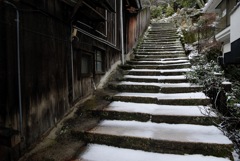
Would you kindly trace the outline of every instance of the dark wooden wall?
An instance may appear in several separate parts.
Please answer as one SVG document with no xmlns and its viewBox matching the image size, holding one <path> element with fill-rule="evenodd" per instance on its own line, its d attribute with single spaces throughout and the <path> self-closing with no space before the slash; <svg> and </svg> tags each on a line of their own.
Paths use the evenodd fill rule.
<svg viewBox="0 0 240 161">
<path fill-rule="evenodd" d="M 22 124 L 23 128 L 22 135 L 24 139 L 22 143 L 22 148 L 27 148 L 48 130 L 54 127 L 57 122 L 69 111 L 73 102 L 91 95 L 94 89 L 94 85 L 98 84 L 102 77 L 111 67 L 116 62 L 120 60 L 120 16 L 119 1 L 116 0 L 116 14 L 108 11 L 108 17 L 106 22 L 108 27 L 106 36 L 100 36 L 97 34 L 81 31 L 77 34 L 78 40 L 73 42 L 73 55 L 71 52 L 71 33 L 72 28 L 70 19 L 69 19 L 72 8 L 65 4 L 59 0 L 38 0 L 34 1 L 30 0 L 23 0 L 17 3 L 17 7 L 20 8 L 20 41 L 21 79 L 23 120 Z M 20 130 L 19 123 L 19 116 L 17 59 L 17 55 L 15 11 L 12 7 L 0 3 L 0 10 L 0 99 L 0 127 L 6 127 L 11 129 Z M 125 35 L 134 34 L 126 37 L 125 41 L 127 48 L 125 52 L 127 54 L 136 43 L 138 38 L 142 34 L 149 22 L 149 10 L 145 9 L 134 16 L 125 14 L 124 27 Z M 103 63 L 103 72 L 99 73 L 95 72 L 95 54 L 96 50 L 100 50 L 104 52 Z M 85 55 L 89 56 L 90 62 L 89 68 L 90 72 L 86 74 L 82 74 L 81 70 L 82 66 L 81 61 Z"/>
<path fill-rule="evenodd" d="M 21 76 L 23 123 L 22 121 L 24 141 L 24 148 L 31 144 L 40 136 L 50 128 L 53 127 L 56 122 L 60 120 L 63 116 L 70 109 L 68 98 L 68 74 L 67 66 L 68 54 L 70 53 L 71 41 L 70 42 L 71 28 L 70 23 L 67 22 L 67 14 L 63 17 L 66 7 L 61 1 L 29 1 L 25 0 L 18 4 L 20 15 L 20 44 Z M 5 45 L 1 47 L 1 55 L 5 61 L 1 61 L 1 80 L 3 80 L 3 84 L 4 89 L 1 93 L 1 95 L 5 95 L 5 101 L 1 102 L 1 126 L 19 130 L 19 112 L 17 70 L 17 55 L 16 32 L 16 17 L 15 10 L 6 4 L 1 10 L 4 16 L 1 15 L 1 41 L 5 43 Z M 53 8 L 58 8 L 59 10 L 53 10 Z"/>
<path fill-rule="evenodd" d="M 142 34 L 146 29 L 147 28 L 149 23 L 150 23 L 150 12 L 149 8 L 144 8 L 140 13 L 136 14 L 126 14 L 126 25 L 127 23 L 126 30 L 126 47 L 127 53 L 131 51 L 136 44 L 138 40 L 142 35 Z"/>
</svg>

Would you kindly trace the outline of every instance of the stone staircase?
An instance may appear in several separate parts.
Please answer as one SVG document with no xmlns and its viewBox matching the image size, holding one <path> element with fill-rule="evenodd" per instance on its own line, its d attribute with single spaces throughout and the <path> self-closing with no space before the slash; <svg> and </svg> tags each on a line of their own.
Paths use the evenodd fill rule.
<svg viewBox="0 0 240 161">
<path fill-rule="evenodd" d="M 155 161 L 164 161 L 168 160 L 175 161 L 204 161 L 222 161 L 233 160 L 232 156 L 233 146 L 230 140 L 214 125 L 218 120 L 217 116 L 210 110 L 209 99 L 205 94 L 201 92 L 202 86 L 189 84 L 184 74 L 190 70 L 191 65 L 185 54 L 179 39 L 176 35 L 176 28 L 171 24 L 152 23 L 144 38 L 135 53 L 135 58 L 127 62 L 126 65 L 121 66 L 125 74 L 121 81 L 109 83 L 109 88 L 120 92 L 112 96 L 112 102 L 108 107 L 103 110 L 93 110 L 92 113 L 102 119 L 98 126 L 87 131 L 81 132 L 81 136 L 89 143 L 84 151 L 78 158 L 83 161 L 106 161 L 104 160 L 119 161 L 127 160 L 136 161 L 144 161 L 148 160 Z"/>
</svg>

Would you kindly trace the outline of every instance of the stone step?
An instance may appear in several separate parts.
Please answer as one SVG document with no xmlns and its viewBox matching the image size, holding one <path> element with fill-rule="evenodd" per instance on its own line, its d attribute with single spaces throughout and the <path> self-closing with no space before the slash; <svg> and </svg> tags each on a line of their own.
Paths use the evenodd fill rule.
<svg viewBox="0 0 240 161">
<path fill-rule="evenodd" d="M 181 106 L 168 105 L 146 104 L 142 103 L 120 102 L 112 102 L 108 107 L 102 110 L 92 110 L 93 115 L 99 117 L 103 120 L 133 120 L 138 121 L 145 122 L 149 121 L 159 123 L 184 124 L 191 124 L 212 125 L 218 123 L 219 121 L 218 117 L 212 112 L 210 107 L 206 106 Z"/>
<path fill-rule="evenodd" d="M 172 35 L 176 35 L 177 34 L 176 30 L 161 30 L 155 29 L 157 30 L 148 30 L 147 34 L 164 34 L 169 35 L 167 34 Z"/>
<path fill-rule="evenodd" d="M 144 76 L 138 75 L 140 76 L 132 75 L 125 75 L 122 80 L 125 81 L 142 82 L 151 82 L 168 83 L 186 83 L 189 81 L 187 80 L 185 75 L 165 76 Z"/>
<path fill-rule="evenodd" d="M 177 46 L 181 46 L 181 42 L 177 41 L 169 42 L 158 42 L 154 41 L 156 42 L 146 41 L 144 41 L 140 44 L 139 45 L 147 46 L 148 45 L 163 46 L 171 46 L 172 45 Z"/>
<path fill-rule="evenodd" d="M 129 75 L 138 75 L 153 76 L 160 76 L 175 75 L 180 75 L 187 74 L 185 73 L 191 70 L 188 68 L 183 68 L 181 69 L 165 69 L 161 70 L 155 69 L 157 70 L 153 69 L 136 69 L 128 70 L 127 73 Z"/>
<path fill-rule="evenodd" d="M 106 160 L 113 161 L 168 161 L 166 160 L 173 161 L 230 161 L 230 159 L 210 156 L 196 155 L 185 155 L 167 154 L 159 153 L 149 152 L 138 150 L 120 148 L 116 147 L 97 144 L 90 144 L 84 148 L 82 155 L 78 157 L 78 161 L 108 161 Z"/>
<path fill-rule="evenodd" d="M 136 51 L 135 54 L 142 55 L 167 55 L 167 54 L 171 56 L 173 54 L 185 54 L 185 52 L 183 51 L 147 51 L 149 52 L 143 51 Z"/>
<path fill-rule="evenodd" d="M 135 54 L 135 58 L 137 59 L 138 58 L 153 58 L 154 60 L 154 58 L 158 59 L 167 58 L 173 58 L 184 57 L 187 55 L 183 54 L 164 54 L 166 55 L 163 54 L 159 55 L 155 54 L 153 55 L 149 54 L 145 55 L 144 54 L 140 55 L 139 54 Z"/>
<path fill-rule="evenodd" d="M 148 59 L 152 59 L 152 61 L 168 61 L 183 60 L 189 60 L 189 58 L 185 56 L 179 57 L 180 56 L 172 58 L 171 57 L 169 58 L 157 58 L 156 56 L 158 55 L 151 55 L 155 57 L 154 58 L 153 58 L 148 55 L 142 55 L 138 57 L 135 56 L 135 58 L 131 60 L 137 60 L 141 59 L 142 61 L 146 60 L 147 62 Z"/>
<path fill-rule="evenodd" d="M 159 32 L 153 32 L 149 31 L 148 34 L 146 34 L 144 38 L 153 37 L 160 37 L 158 38 L 164 37 L 168 37 L 179 38 L 179 36 L 175 33 L 177 32 L 163 32 L 165 31 Z"/>
<path fill-rule="evenodd" d="M 146 48 L 159 49 L 160 47 L 160 49 L 164 48 L 168 49 L 166 48 L 172 48 L 176 49 L 181 48 L 182 50 L 182 46 L 180 45 L 173 45 L 175 46 L 171 45 L 162 44 L 164 45 L 149 44 L 145 44 L 145 45 L 140 44 L 139 47 L 142 48 Z"/>
<path fill-rule="evenodd" d="M 154 55 L 149 54 L 143 55 L 145 54 L 137 55 L 139 54 L 134 54 L 134 55 L 136 59 L 138 59 L 142 58 L 140 59 L 145 58 L 152 58 L 157 59 L 155 58 L 160 59 L 174 59 L 183 58 L 183 57 L 188 59 L 185 54 L 164 54 L 166 55 L 162 54 L 161 55 L 153 54 Z"/>
<path fill-rule="evenodd" d="M 154 65 L 156 64 L 152 65 L 131 65 L 125 64 L 127 65 L 121 65 L 120 68 L 124 70 L 137 69 L 177 69 L 186 68 L 190 68 L 191 66 L 191 64 L 189 63 L 180 63 L 182 64 L 178 64 L 162 65 Z"/>
<path fill-rule="evenodd" d="M 156 42 L 158 41 L 152 42 L 149 40 L 148 41 L 146 40 L 144 41 L 143 39 L 143 43 L 142 41 L 141 45 L 147 45 L 151 44 L 160 45 L 181 45 L 181 42 L 177 40 L 177 41 L 170 42 L 164 41 L 166 42 Z"/>
<path fill-rule="evenodd" d="M 147 38 L 142 40 L 144 41 L 142 42 L 150 42 L 148 41 L 155 42 L 166 42 L 167 40 L 168 43 L 175 42 L 180 42 L 180 39 L 178 38 L 161 38 L 163 39 L 157 38 Z"/>
<path fill-rule="evenodd" d="M 175 33 L 176 33 L 177 29 L 175 28 L 169 27 L 165 28 L 159 27 L 153 27 L 155 28 L 151 28 L 147 31 L 150 32 L 164 32 L 164 33 L 169 32 L 172 33 L 170 32 Z"/>
<path fill-rule="evenodd" d="M 193 85 L 189 83 L 156 83 L 134 82 L 126 81 L 122 81 L 120 82 L 115 82 L 109 83 L 108 87 L 113 90 L 116 90 L 120 92 L 130 92 L 149 93 L 160 93 L 158 92 L 165 93 L 178 93 L 197 92 L 202 91 L 203 89 L 202 87 L 197 85 Z"/>
<path fill-rule="evenodd" d="M 100 123 L 97 127 L 82 134 L 84 138 L 87 142 L 107 145 L 111 146 L 115 146 L 123 148 L 128 148 L 142 150 L 146 151 L 163 153 L 180 154 L 195 154 L 210 155 L 220 157 L 231 157 L 231 153 L 233 149 L 233 146 L 230 140 L 225 136 L 222 133 L 217 127 L 213 126 L 194 125 L 184 124 L 176 124 L 156 123 L 148 122 L 126 121 L 111 121 L 105 120 Z"/>
<path fill-rule="evenodd" d="M 174 58 L 160 58 L 162 57 L 158 58 L 157 55 L 149 55 L 151 56 L 147 55 L 143 55 L 139 56 L 135 56 L 135 58 L 131 60 L 136 61 L 136 60 L 143 61 L 166 61 L 181 60 L 189 60 L 188 57 L 184 56 L 180 57 L 179 56 Z"/>
<path fill-rule="evenodd" d="M 176 45 L 172 45 L 171 43 L 171 45 L 165 44 L 139 44 L 139 47 L 152 48 L 168 48 L 166 47 L 173 48 L 182 48 L 182 45 L 180 44 Z"/>
<path fill-rule="evenodd" d="M 152 60 L 143 60 L 145 59 L 140 60 L 132 59 L 131 61 L 127 61 L 127 64 L 140 64 L 144 65 L 142 64 L 147 65 L 164 65 L 177 64 L 188 63 L 191 61 L 186 59 L 184 60 L 185 59 L 180 60 L 182 59 L 176 60 L 178 59 L 174 59 L 170 60 L 172 59 L 165 60 L 167 59 L 154 60 L 156 61 Z"/>
<path fill-rule="evenodd" d="M 149 34 L 151 33 L 147 34 L 144 38 L 145 39 L 154 38 L 158 39 L 159 38 L 173 38 L 171 39 L 175 38 L 176 39 L 180 37 L 175 34 L 168 34 L 164 33 L 166 34 L 161 33 L 157 34 Z"/>
<path fill-rule="evenodd" d="M 142 52 L 150 52 L 148 51 L 152 52 L 153 51 L 154 52 L 163 51 L 167 52 L 165 51 L 179 51 L 184 52 L 183 48 L 137 48 L 136 51 L 139 52 L 137 51 Z"/>
<path fill-rule="evenodd" d="M 152 49 L 157 48 L 176 48 L 174 49 L 178 48 L 181 48 L 182 50 L 182 46 L 180 44 L 178 45 L 174 45 L 160 44 L 140 44 L 139 47 L 144 48 L 154 48 Z"/>
<path fill-rule="evenodd" d="M 131 102 L 138 103 L 151 103 L 156 104 L 175 105 L 209 105 L 210 103 L 210 99 L 203 93 L 202 92 L 186 93 L 168 94 L 164 93 L 138 93 L 122 92 L 124 93 L 115 94 L 117 95 L 112 96 L 112 100 L 115 101 Z"/>
<path fill-rule="evenodd" d="M 172 32 L 176 32 L 177 30 L 177 28 L 172 26 L 166 26 L 168 27 L 164 26 L 158 27 L 160 26 L 156 27 L 158 26 L 152 26 L 152 25 L 148 28 L 148 32 L 151 31 L 163 31 Z"/>
<path fill-rule="evenodd" d="M 181 41 L 177 38 L 146 38 L 148 39 L 144 39 L 143 42 L 150 42 L 148 41 L 153 42 L 166 42 L 164 41 L 172 42 Z"/>
</svg>

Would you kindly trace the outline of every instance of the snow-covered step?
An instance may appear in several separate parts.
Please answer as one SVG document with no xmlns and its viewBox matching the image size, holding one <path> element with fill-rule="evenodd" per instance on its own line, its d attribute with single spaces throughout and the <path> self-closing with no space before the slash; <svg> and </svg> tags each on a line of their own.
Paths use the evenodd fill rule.
<svg viewBox="0 0 240 161">
<path fill-rule="evenodd" d="M 147 39 L 149 38 L 145 39 L 144 38 L 143 42 L 166 42 L 167 41 L 169 43 L 173 43 L 176 42 L 174 43 L 179 42 L 181 41 L 178 39 L 173 38 L 175 39 L 166 39 L 168 38 L 164 39 Z"/>
<path fill-rule="evenodd" d="M 102 119 L 109 120 L 127 120 L 144 121 L 144 122 L 148 121 L 160 123 L 183 124 L 192 124 L 211 125 L 219 122 L 218 117 L 211 110 L 210 106 L 194 106 L 166 105 L 148 104 L 144 103 L 140 103 L 124 102 L 117 101 L 111 103 L 108 107 L 102 110 L 94 110 L 92 111 L 94 115 Z"/>
<path fill-rule="evenodd" d="M 189 63 L 182 63 L 180 64 L 179 62 L 179 64 L 161 65 L 155 65 L 157 64 L 149 65 L 140 64 L 138 65 L 126 65 L 128 64 L 120 66 L 122 69 L 175 69 L 186 68 L 190 68 L 191 66 L 191 64 Z"/>
<path fill-rule="evenodd" d="M 147 45 L 151 44 L 160 45 L 181 45 L 181 41 L 179 40 L 173 41 L 175 42 L 170 42 L 166 41 L 164 42 L 160 42 L 154 41 L 156 42 L 150 42 L 145 40 L 144 39 L 142 43 L 141 41 L 141 45 Z"/>
<path fill-rule="evenodd" d="M 168 154 L 149 152 L 138 150 L 120 148 L 111 146 L 95 144 L 91 144 L 86 147 L 85 148 L 83 152 L 78 158 L 82 161 L 134 161 L 230 161 L 230 159 L 210 156 L 196 155 L 188 155 L 186 154 L 184 155 Z"/>
<path fill-rule="evenodd" d="M 190 68 L 191 66 L 190 62 L 187 61 L 182 63 L 181 62 L 177 63 L 178 62 L 174 63 L 169 63 L 171 62 L 167 63 L 163 62 L 164 63 L 159 63 L 160 61 L 158 62 L 150 60 L 149 61 L 145 61 L 139 60 L 140 61 L 134 60 L 132 61 L 128 61 L 127 64 L 120 66 L 121 67 L 123 68 L 121 69 L 177 69 L 186 68 Z"/>
<path fill-rule="evenodd" d="M 144 75 L 155 76 L 159 76 L 163 75 L 161 76 L 172 75 L 182 75 L 191 70 L 190 68 L 184 68 L 180 69 L 164 69 L 160 70 L 156 69 L 134 69 L 128 70 L 128 75 Z"/>
<path fill-rule="evenodd" d="M 140 55 L 139 54 L 135 54 L 135 58 L 145 58 L 143 57 L 150 58 L 157 58 L 157 59 L 161 58 L 159 59 L 164 58 L 175 58 L 182 57 L 186 56 L 186 55 L 182 53 L 183 54 L 169 54 L 163 55 L 165 54 L 158 55 L 154 54 L 154 55 L 149 54 L 145 55 L 144 54 Z"/>
<path fill-rule="evenodd" d="M 136 51 L 135 53 L 139 55 L 167 55 L 171 56 L 173 54 L 184 54 L 184 52 L 182 51 L 150 51 L 152 52 L 148 51 L 149 52 L 143 51 Z"/>
<path fill-rule="evenodd" d="M 155 49 L 151 48 L 139 48 L 135 51 L 140 52 L 151 52 L 160 51 L 158 52 L 165 51 L 183 51 L 181 52 L 185 51 L 181 48 L 177 49 L 169 48 L 163 48 L 159 49 L 155 48 L 157 49 L 153 48 Z"/>
<path fill-rule="evenodd" d="M 168 43 L 172 42 L 172 43 L 176 42 L 174 43 L 178 42 L 179 44 L 180 40 L 176 39 L 174 39 L 168 38 L 170 39 L 164 38 L 160 39 L 156 39 L 150 38 L 152 39 L 148 38 L 150 39 L 144 39 L 143 42 L 154 42 L 152 43 L 159 42 L 166 42 L 167 40 Z"/>
<path fill-rule="evenodd" d="M 153 27 L 155 28 L 150 28 L 148 31 L 148 33 L 155 33 L 153 32 L 158 33 L 175 33 L 176 35 L 177 31 L 176 33 L 177 29 L 175 28 L 169 27 L 165 28 L 159 27 L 160 28 Z"/>
<path fill-rule="evenodd" d="M 208 105 L 210 104 L 210 100 L 205 94 L 201 92 L 183 93 L 167 94 L 169 93 L 138 93 L 122 92 L 124 93 L 119 93 L 113 96 L 112 95 L 112 100 L 115 101 L 131 102 L 140 103 L 152 103 L 156 104 L 173 105 Z"/>
<path fill-rule="evenodd" d="M 174 28 L 168 27 L 168 29 L 158 28 L 150 28 L 147 33 L 154 33 L 152 34 L 157 33 L 155 34 L 159 33 L 163 33 L 167 34 L 165 33 L 175 34 L 176 36 L 177 31 L 176 33 L 176 28 Z"/>
<path fill-rule="evenodd" d="M 170 51 L 183 51 L 183 48 L 172 48 L 168 47 L 164 48 L 150 48 L 140 47 L 136 50 L 139 51 L 161 51 L 165 50 Z"/>
<path fill-rule="evenodd" d="M 180 44 L 178 45 L 174 45 L 160 44 L 140 44 L 139 47 L 144 48 L 154 48 L 152 49 L 157 48 L 171 48 L 171 47 L 176 49 L 181 48 L 182 50 L 182 46 Z"/>
<path fill-rule="evenodd" d="M 154 49 L 152 50 L 156 49 L 154 50 L 159 49 L 160 50 L 164 49 L 168 49 L 171 50 L 169 49 L 174 50 L 183 50 L 183 47 L 179 45 L 170 44 L 170 45 L 168 44 L 163 44 L 159 45 L 161 44 L 157 44 L 153 47 L 154 46 L 150 46 L 150 44 L 148 44 L 140 45 L 142 44 L 138 45 L 138 49 L 141 48 L 150 49 Z M 173 46 L 175 47 L 171 47 L 171 45 L 175 45 Z"/>
<path fill-rule="evenodd" d="M 174 61 L 179 60 L 189 60 L 188 57 L 184 56 L 180 57 L 180 56 L 173 58 L 159 58 L 155 55 L 142 55 L 137 57 L 136 56 L 134 57 L 136 58 L 132 60 L 135 60 L 136 59 L 137 60 L 142 61 L 146 60 L 157 61 L 173 61 L 176 60 Z"/>
<path fill-rule="evenodd" d="M 116 121 L 104 120 L 95 128 L 91 130 L 87 131 L 83 134 L 86 141 L 93 143 L 103 144 L 125 148 L 137 149 L 147 151 L 157 152 L 161 153 L 182 154 L 196 154 L 211 155 L 221 157 L 230 157 L 233 149 L 233 146 L 231 142 L 217 127 L 213 126 L 194 125 L 188 124 L 176 124 L 156 123 L 148 122 L 126 121 Z"/>
<path fill-rule="evenodd" d="M 131 61 L 127 61 L 127 63 L 144 64 L 173 64 L 186 63 L 190 63 L 190 60 L 186 59 L 173 59 L 175 58 L 171 59 L 159 59 L 155 58 L 155 60 L 152 58 L 149 59 L 149 61 L 146 57 L 145 59 L 132 59 Z"/>
<path fill-rule="evenodd" d="M 160 34 L 167 35 L 173 36 L 172 35 L 176 36 L 176 32 L 177 33 L 175 29 L 175 31 L 173 30 L 147 30 L 149 31 L 145 34 L 149 35 L 151 34 L 155 35 L 154 34 L 160 35 L 158 34 L 162 35 Z"/>
<path fill-rule="evenodd" d="M 136 92 L 145 93 L 143 92 L 150 93 L 160 93 L 158 92 L 165 93 L 182 93 L 193 92 L 197 92 L 202 91 L 203 88 L 202 87 L 197 85 L 193 85 L 189 83 L 153 83 L 135 82 L 126 81 L 122 81 L 120 82 L 113 82 L 108 85 L 110 89 L 117 90 L 121 92 Z"/>
<path fill-rule="evenodd" d="M 159 34 L 156 36 L 152 35 L 154 34 L 151 35 L 147 34 L 149 35 L 145 35 L 147 36 L 143 38 L 146 40 L 147 39 L 152 39 L 161 40 L 166 39 L 171 41 L 172 39 L 176 39 L 174 40 L 179 39 L 179 37 L 175 35 L 173 35 L 161 34 L 163 35 Z"/>
<path fill-rule="evenodd" d="M 157 40 L 166 39 L 177 39 L 180 37 L 175 35 L 171 34 L 173 35 L 161 34 L 156 34 L 158 35 L 152 34 L 148 34 L 146 38 L 145 36 L 145 39 L 159 39 Z"/>
<path fill-rule="evenodd" d="M 153 45 L 147 44 L 149 45 L 139 45 L 139 48 L 143 48 L 158 49 L 170 49 L 168 48 L 175 49 L 183 49 L 183 47 L 178 45 L 173 46 L 167 45 Z"/>
<path fill-rule="evenodd" d="M 142 82 L 154 82 L 171 83 L 181 83 L 188 82 L 188 80 L 187 80 L 185 75 L 181 75 L 165 76 L 151 76 L 135 75 L 125 75 L 123 78 L 123 80 L 127 81 Z"/>
<path fill-rule="evenodd" d="M 180 41 L 170 42 L 165 41 L 167 42 L 153 42 L 143 41 L 141 44 L 141 45 L 146 46 L 150 45 L 165 46 L 171 46 L 169 45 L 177 46 L 181 46 L 181 42 Z"/>
<path fill-rule="evenodd" d="M 137 60 L 142 59 L 150 59 L 150 58 L 155 60 L 156 62 L 156 60 L 159 61 L 165 61 L 180 60 L 188 60 L 188 57 L 184 56 L 180 56 L 178 55 L 175 57 L 162 58 L 158 58 L 157 55 L 135 55 L 135 59 L 139 59 Z"/>
</svg>

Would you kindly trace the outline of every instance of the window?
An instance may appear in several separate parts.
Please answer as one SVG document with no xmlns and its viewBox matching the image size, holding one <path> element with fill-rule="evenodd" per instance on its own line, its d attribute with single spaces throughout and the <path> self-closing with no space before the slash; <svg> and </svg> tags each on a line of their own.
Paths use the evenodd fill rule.
<svg viewBox="0 0 240 161">
<path fill-rule="evenodd" d="M 103 68 L 104 63 L 103 58 L 103 51 L 99 50 L 96 50 L 95 57 L 95 69 L 96 73 L 103 73 L 104 71 L 104 66 Z"/>
</svg>

